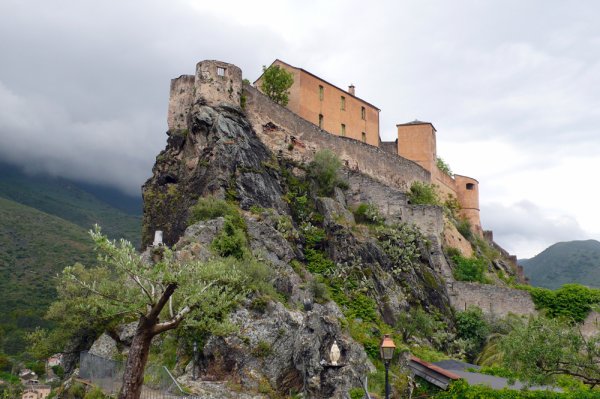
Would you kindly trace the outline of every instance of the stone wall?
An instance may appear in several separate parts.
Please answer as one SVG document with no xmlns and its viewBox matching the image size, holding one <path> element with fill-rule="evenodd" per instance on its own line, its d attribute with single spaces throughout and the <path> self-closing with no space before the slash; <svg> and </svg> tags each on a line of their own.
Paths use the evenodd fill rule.
<svg viewBox="0 0 600 399">
<path fill-rule="evenodd" d="M 463 311 L 470 306 L 476 306 L 482 309 L 485 314 L 503 317 L 511 313 L 519 315 L 529 315 L 536 314 L 535 306 L 528 292 L 520 290 L 492 285 L 468 282 L 456 282 L 449 283 L 449 288 L 450 301 L 455 310 L 459 311 Z"/>
<path fill-rule="evenodd" d="M 187 119 L 194 97 L 194 75 L 184 75 L 171 80 L 170 89 L 170 93 L 167 119 L 168 125 L 168 129 L 171 131 L 183 129 L 187 128 Z"/>
<path fill-rule="evenodd" d="M 245 84 L 244 91 L 246 98 L 246 113 L 256 132 L 263 142 L 276 154 L 303 163 L 310 162 L 318 150 L 328 149 L 336 153 L 350 170 L 358 171 L 380 181 L 384 184 L 406 192 L 414 181 L 430 182 L 430 174 L 416 163 L 367 144 L 348 138 L 332 135 L 300 117 L 284 107 L 274 103 L 270 99 L 253 87 Z"/>
</svg>

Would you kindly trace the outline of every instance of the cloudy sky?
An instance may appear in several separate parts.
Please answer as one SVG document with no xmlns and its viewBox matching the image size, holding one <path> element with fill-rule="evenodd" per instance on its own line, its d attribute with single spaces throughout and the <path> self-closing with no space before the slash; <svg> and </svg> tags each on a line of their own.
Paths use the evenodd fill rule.
<svg viewBox="0 0 600 399">
<path fill-rule="evenodd" d="M 29 170 L 112 185 L 134 195 L 149 176 L 155 155 L 165 146 L 166 114 L 170 78 L 193 72 L 196 61 L 215 58 L 239 65 L 250 81 L 258 77 L 261 67 L 276 58 L 306 69 L 341 87 L 354 83 L 359 96 L 381 108 L 381 131 L 383 140 L 394 140 L 395 124 L 418 119 L 432 121 L 438 131 L 438 152 L 457 173 L 472 176 L 480 181 L 483 228 L 494 230 L 496 241 L 520 257 L 531 257 L 553 242 L 600 237 L 596 173 L 600 168 L 600 90 L 600 23 L 600 3 L 593 1 L 506 0 L 498 1 L 437 0 L 391 1 L 280 1 L 133 0 L 119 1 L 55 0 L 1 0 L 0 9 L 0 158 Z"/>
</svg>

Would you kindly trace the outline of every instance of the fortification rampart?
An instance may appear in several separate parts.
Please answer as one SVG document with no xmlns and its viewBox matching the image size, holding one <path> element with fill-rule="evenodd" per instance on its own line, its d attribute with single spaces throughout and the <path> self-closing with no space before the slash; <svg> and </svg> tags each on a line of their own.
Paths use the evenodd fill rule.
<svg viewBox="0 0 600 399">
<path fill-rule="evenodd" d="M 429 172 L 413 162 L 393 154 L 388 153 L 376 147 L 349 138 L 331 135 L 313 124 L 305 120 L 286 108 L 275 103 L 255 88 L 246 84 L 243 89 L 246 96 L 246 112 L 256 132 L 263 142 L 276 154 L 300 162 L 310 162 L 318 150 L 328 149 L 336 153 L 345 164 L 352 170 L 359 171 L 392 187 L 407 191 L 414 181 L 430 182 L 431 177 Z"/>
<path fill-rule="evenodd" d="M 530 315 L 537 314 L 534 304 L 529 293 L 525 291 L 493 285 L 457 281 L 449 284 L 450 303 L 458 311 L 463 311 L 470 306 L 477 306 L 486 314 L 499 317 L 503 317 L 511 313 L 518 315 Z"/>
</svg>

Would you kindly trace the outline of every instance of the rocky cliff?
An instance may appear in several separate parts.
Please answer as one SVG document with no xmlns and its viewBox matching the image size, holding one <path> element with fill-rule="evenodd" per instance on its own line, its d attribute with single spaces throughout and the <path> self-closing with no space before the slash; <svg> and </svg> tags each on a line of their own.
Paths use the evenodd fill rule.
<svg viewBox="0 0 600 399">
<path fill-rule="evenodd" d="M 225 229 L 226 221 L 222 217 L 190 223 L 191 209 L 200 198 L 209 197 L 228 201 L 242 210 L 249 250 L 254 257 L 268 264 L 273 273 L 272 283 L 281 297 L 257 301 L 252 297 L 229 317 L 238 332 L 206 340 L 199 360 L 200 380 L 191 381 L 191 364 L 180 364 L 182 382 L 199 392 L 213 392 L 214 397 L 237 397 L 231 385 L 216 385 L 207 381 L 234 381 L 238 390 L 260 392 L 270 397 L 296 392 L 312 398 L 347 398 L 349 390 L 360 385 L 378 357 L 378 345 L 384 332 L 391 332 L 398 318 L 412 308 L 424 309 L 453 331 L 453 313 L 447 288 L 452 281 L 452 269 L 444 254 L 443 243 L 449 240 L 471 248 L 454 227 L 450 228 L 440 207 L 409 205 L 401 184 L 389 185 L 353 168 L 344 167 L 340 173 L 343 182 L 326 197 L 315 180 L 311 164 L 281 151 L 274 154 L 266 144 L 263 135 L 280 128 L 275 124 L 230 103 L 207 102 L 200 98 L 186 110 L 184 124 L 170 131 L 167 146 L 157 157 L 152 176 L 143 187 L 144 207 L 143 244 L 150 245 L 155 230 L 163 230 L 165 243 L 176 248 L 177 256 L 205 259 L 216 255 L 210 243 Z M 370 206 L 374 214 L 369 221 L 355 220 L 353 211 L 362 204 Z M 340 348 L 341 358 L 337 364 L 330 359 L 329 352 L 334 340 Z"/>
</svg>

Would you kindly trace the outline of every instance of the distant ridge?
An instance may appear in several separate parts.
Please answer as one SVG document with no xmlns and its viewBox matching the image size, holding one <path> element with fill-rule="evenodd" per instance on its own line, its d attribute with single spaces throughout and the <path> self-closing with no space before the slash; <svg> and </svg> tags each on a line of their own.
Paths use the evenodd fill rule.
<svg viewBox="0 0 600 399">
<path fill-rule="evenodd" d="M 576 283 L 600 289 L 600 242 L 593 240 L 578 241 L 560 242 L 549 247 L 531 259 L 518 260 L 520 265 L 524 266 L 525 274 L 529 277 L 531 285 L 555 289 L 567 283 Z"/>
</svg>

